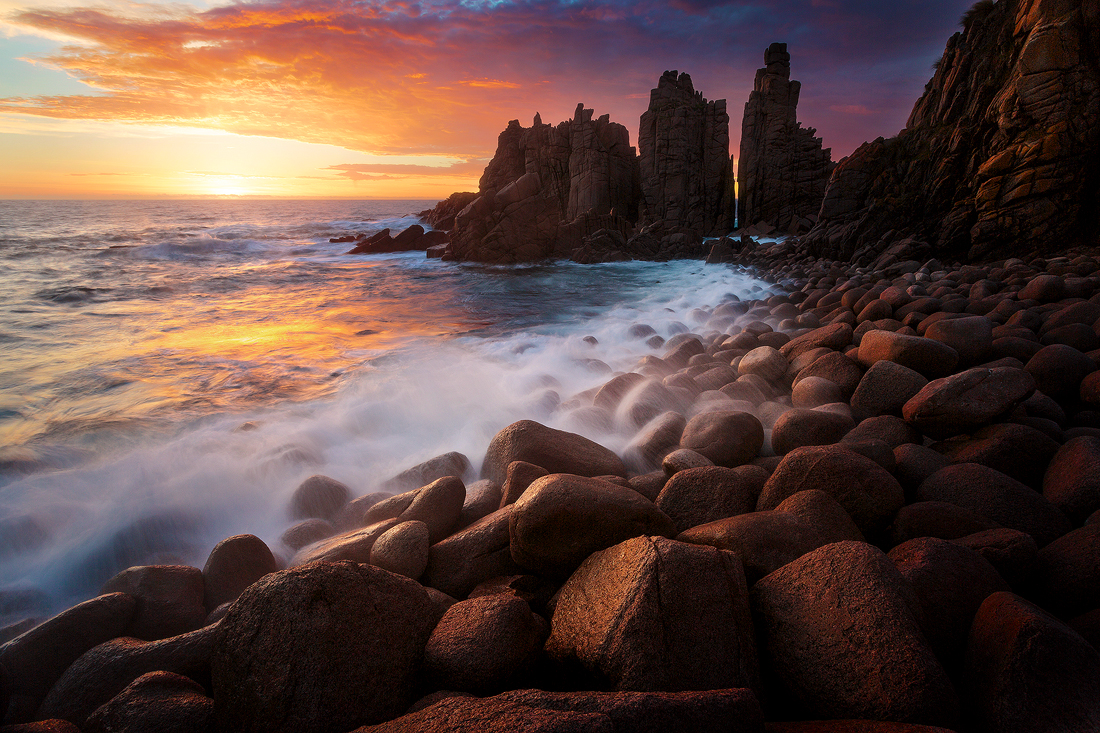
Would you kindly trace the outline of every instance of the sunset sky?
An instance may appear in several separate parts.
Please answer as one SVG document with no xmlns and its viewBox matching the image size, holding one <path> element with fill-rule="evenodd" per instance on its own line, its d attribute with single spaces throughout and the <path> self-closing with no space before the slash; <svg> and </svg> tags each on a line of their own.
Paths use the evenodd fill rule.
<svg viewBox="0 0 1100 733">
<path fill-rule="evenodd" d="M 898 133 L 970 0 L 758 0 L 722 1 L 470 0 L 451 2 L 308 0 L 141 2 L 134 0 L 0 0 L 0 198 L 76 198 L 232 195 L 441 198 L 456 190 L 472 190 L 509 119 L 529 125 L 536 110 L 552 124 L 571 117 L 578 101 L 626 126 L 636 144 L 638 121 L 663 70 L 687 71 L 704 97 L 728 99 L 733 152 L 737 152 L 742 111 L 767 44 L 786 41 L 792 54 L 792 77 L 803 82 L 798 119 L 816 129 L 837 160 L 865 140 Z"/>
</svg>

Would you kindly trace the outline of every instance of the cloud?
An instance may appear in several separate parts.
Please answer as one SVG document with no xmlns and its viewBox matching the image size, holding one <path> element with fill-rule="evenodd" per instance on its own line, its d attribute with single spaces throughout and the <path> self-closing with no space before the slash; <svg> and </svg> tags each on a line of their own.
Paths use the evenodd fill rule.
<svg viewBox="0 0 1100 733">
<path fill-rule="evenodd" d="M 707 98 L 728 98 L 735 151 L 740 114 L 765 46 L 772 40 L 789 41 L 795 76 L 804 83 L 800 118 L 844 153 L 878 135 L 895 133 L 904 121 L 968 0 L 882 3 L 875 0 L 722 1 L 537 0 L 384 2 L 380 0 L 261 0 L 201 10 L 182 5 L 126 5 L 24 9 L 9 20 L 24 32 L 70 40 L 59 50 L 40 59 L 88 85 L 89 93 L 0 99 L 0 112 L 72 120 L 106 120 L 203 128 L 329 144 L 377 154 L 448 155 L 474 161 L 492 155 L 498 134 L 512 118 L 528 121 L 537 110 L 549 122 L 569 118 L 578 100 L 628 127 L 634 135 L 650 89 L 665 69 L 688 71 Z M 339 175 L 373 175 L 365 170 L 349 169 Z"/>
</svg>

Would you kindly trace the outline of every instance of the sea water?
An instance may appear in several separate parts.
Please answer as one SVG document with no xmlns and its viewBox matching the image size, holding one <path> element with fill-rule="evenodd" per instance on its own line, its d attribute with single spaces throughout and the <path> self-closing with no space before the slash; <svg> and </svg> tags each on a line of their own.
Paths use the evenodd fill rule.
<svg viewBox="0 0 1100 733">
<path fill-rule="evenodd" d="M 361 256 L 329 238 L 411 226 L 432 201 L 317 201 L 193 200 L 185 201 L 0 201 L 0 620 L 50 612 L 96 594 L 103 581 L 130 565 L 163 562 L 202 565 L 211 547 L 223 537 L 246 532 L 258 535 L 280 554 L 279 535 L 291 524 L 285 506 L 303 478 L 324 473 L 362 494 L 410 466 L 451 450 L 465 453 L 477 471 L 492 435 L 516 419 L 533 419 L 582 434 L 620 451 L 633 435 L 597 429 L 571 418 L 568 400 L 660 350 L 629 334 L 632 324 L 649 324 L 663 337 L 699 328 L 707 310 L 726 300 L 766 296 L 768 286 L 741 271 L 692 260 L 581 265 L 562 261 L 513 266 L 441 262 L 419 252 Z"/>
</svg>

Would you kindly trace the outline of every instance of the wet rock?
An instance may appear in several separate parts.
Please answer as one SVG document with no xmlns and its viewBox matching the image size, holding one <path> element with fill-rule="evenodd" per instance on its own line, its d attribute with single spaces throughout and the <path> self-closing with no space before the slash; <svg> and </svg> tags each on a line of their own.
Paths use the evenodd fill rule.
<svg viewBox="0 0 1100 733">
<path fill-rule="evenodd" d="M 104 585 L 99 594 L 126 593 L 138 599 L 138 608 L 131 623 L 124 634 L 145 640 L 162 639 L 191 631 L 203 625 L 207 612 L 203 604 L 204 594 L 203 573 L 196 568 L 185 566 L 158 565 L 132 567 L 115 576 Z"/>
<path fill-rule="evenodd" d="M 809 489 L 792 495 L 778 505 L 775 510 L 793 514 L 817 528 L 830 538 L 829 542 L 848 540 L 864 542 L 864 536 L 847 512 L 832 495 L 818 489 Z"/>
<path fill-rule="evenodd" d="M 692 527 L 719 519 L 753 511 L 760 492 L 768 476 L 767 472 L 757 466 L 745 465 L 734 469 L 717 466 L 694 468 L 676 472 L 664 485 L 655 502 L 656 506 L 674 522 L 677 532 L 682 532 Z"/>
<path fill-rule="evenodd" d="M 553 577 L 566 577 L 590 554 L 636 536 L 655 535 L 670 537 L 676 535 L 674 523 L 653 504 L 636 492 L 601 480 L 566 474 L 552 474 L 535 481 L 514 505 L 509 522 L 510 549 L 513 560 L 523 568 Z"/>
<path fill-rule="evenodd" d="M 740 361 L 737 368 L 740 375 L 750 374 L 756 375 L 770 383 L 777 383 L 785 374 L 789 366 L 787 359 L 776 349 L 770 346 L 760 346 L 748 352 Z"/>
<path fill-rule="evenodd" d="M 373 522 L 367 520 L 368 512 L 379 503 L 391 498 L 391 494 L 386 492 L 373 492 L 352 500 L 342 508 L 333 523 L 337 532 L 344 532 L 362 528 Z"/>
<path fill-rule="evenodd" d="M 291 568 L 318 561 L 338 562 L 347 560 L 359 563 L 369 563 L 371 550 L 374 544 L 381 535 L 402 521 L 395 518 L 381 521 L 361 529 L 343 533 L 305 547 L 293 556 L 287 565 Z"/>
<path fill-rule="evenodd" d="M 621 461 L 613 452 L 579 435 L 553 429 L 529 420 L 523 420 L 510 425 L 498 433 L 490 443 L 483 462 L 482 477 L 501 483 L 506 479 L 507 467 L 512 461 L 521 460 L 541 467 L 552 473 L 570 473 L 582 476 L 614 475 L 625 476 L 626 470 Z"/>
<path fill-rule="evenodd" d="M 419 578 L 424 572 L 428 563 L 429 551 L 429 528 L 425 523 L 417 520 L 410 520 L 399 524 L 386 531 L 374 543 L 370 552 L 370 564 L 393 573 L 414 579 Z"/>
<path fill-rule="evenodd" d="M 852 327 L 844 323 L 837 323 L 819 327 L 793 339 L 779 348 L 781 355 L 793 362 L 798 357 L 816 348 L 825 348 L 838 351 L 843 349 L 852 343 Z"/>
<path fill-rule="evenodd" d="M 885 530 L 905 501 L 901 487 L 891 475 L 872 460 L 839 445 L 798 448 L 785 455 L 765 485 L 757 505 L 758 510 L 773 509 L 790 496 L 808 489 L 819 489 L 833 496 L 848 513 L 865 536 L 873 537 Z"/>
<path fill-rule="evenodd" d="M 662 459 L 679 444 L 686 422 L 685 418 L 677 412 L 669 411 L 656 417 L 639 432 L 623 451 L 623 459 L 628 468 L 637 472 L 646 472 L 660 467 Z"/>
<path fill-rule="evenodd" d="M 999 368 L 991 369 L 975 368 L 952 376 L 932 381 L 905 404 L 902 411 L 905 420 L 930 436 L 940 438 L 971 432 L 1004 414 L 1031 395 L 1035 388 L 1035 382 L 1027 372 L 1012 368 Z"/>
<path fill-rule="evenodd" d="M 1066 619 L 1100 607 L 1100 526 L 1092 525 L 1073 530 L 1042 548 L 1038 551 L 1035 578 L 1035 600 L 1041 603 L 1044 608 Z"/>
<path fill-rule="evenodd" d="M 795 514 L 783 511 L 756 511 L 707 523 L 690 528 L 676 537 L 679 541 L 693 544 L 706 545 L 731 552 L 742 562 L 746 579 L 750 587 L 762 578 L 813 550 L 838 540 L 823 529 Z"/>
<path fill-rule="evenodd" d="M 296 489 L 291 498 L 288 511 L 292 519 L 318 518 L 333 521 L 345 504 L 352 499 L 353 494 L 345 484 L 323 475 L 314 475 L 303 481 Z"/>
<path fill-rule="evenodd" d="M 529 733 L 614 733 L 618 731 L 662 731 L 666 733 L 693 733 L 704 730 L 720 730 L 726 733 L 760 733 L 764 730 L 763 715 L 755 695 L 748 689 L 678 692 L 548 692 L 540 690 L 515 690 L 489 698 L 449 697 L 431 706 L 384 724 L 358 729 L 354 733 L 435 733 L 443 729 L 457 733 L 508 733 L 519 730 Z"/>
<path fill-rule="evenodd" d="M 461 514 L 466 495 L 465 486 L 459 477 L 447 476 L 439 479 L 417 490 L 413 499 L 407 508 L 397 517 L 400 522 L 417 521 L 423 522 L 427 526 L 431 543 L 437 542 L 449 535 L 457 523 Z"/>
<path fill-rule="evenodd" d="M 763 427 L 758 419 L 750 413 L 734 411 L 718 411 L 699 414 L 688 421 L 681 437 L 680 446 L 697 452 L 718 466 L 735 467 L 750 462 L 759 452 L 764 440 Z"/>
<path fill-rule="evenodd" d="M 442 689 L 484 693 L 498 691 L 522 679 L 531 669 L 541 652 L 547 631 L 546 623 L 533 614 L 525 601 L 514 595 L 485 595 L 459 602 L 449 608 L 432 633 L 424 652 L 425 669 L 435 685 Z"/>
<path fill-rule="evenodd" d="M 280 540 L 284 545 L 293 551 L 299 550 L 303 547 L 326 538 L 330 537 L 336 533 L 336 529 L 331 522 L 316 518 L 304 520 L 290 527 L 281 535 Z"/>
<path fill-rule="evenodd" d="M 379 491 L 392 492 L 401 492 L 422 487 L 448 476 L 452 476 L 461 479 L 466 479 L 471 470 L 470 462 L 464 454 L 457 452 L 450 452 L 432 458 L 406 470 L 400 474 L 382 483 L 379 487 Z"/>
<path fill-rule="evenodd" d="M 199 684 L 183 676 L 164 671 L 155 671 L 141 676 L 89 717 L 84 729 L 88 733 L 111 733 L 115 731 L 143 731 L 149 733 L 205 733 L 213 728 L 214 703 Z"/>
<path fill-rule="evenodd" d="M 503 490 L 500 485 L 488 480 L 480 480 L 474 482 L 466 487 L 466 497 L 456 527 L 456 531 L 469 526 L 475 522 L 497 510 L 502 505 Z"/>
<path fill-rule="evenodd" d="M 1100 439 L 1083 435 L 1065 442 L 1050 461 L 1042 480 L 1042 493 L 1049 501 L 1064 512 L 1074 524 L 1080 524 L 1093 513 L 1100 509 Z"/>
<path fill-rule="evenodd" d="M 977 551 L 940 539 L 925 537 L 910 540 L 893 548 L 888 555 L 913 590 L 918 600 L 925 634 L 937 656 L 946 667 L 954 669 L 960 666 L 972 620 L 984 600 L 992 593 L 1009 590 L 1009 586 L 991 565 Z"/>
<path fill-rule="evenodd" d="M 1008 528 L 1020 530 L 1033 536 L 1040 547 L 1067 533 L 1072 528 L 1066 516 L 1040 494 L 1008 476 L 985 466 L 970 463 L 951 465 L 940 470 L 921 483 L 916 492 L 917 501 L 945 501 L 974 511 Z"/>
<path fill-rule="evenodd" d="M 772 448 L 777 455 L 783 455 L 800 447 L 827 445 L 835 443 L 845 436 L 854 426 L 851 417 L 836 413 L 810 409 L 796 408 L 787 411 L 776 421 L 772 429 L 771 440 Z"/>
<path fill-rule="evenodd" d="M 958 353 L 947 345 L 935 340 L 888 331 L 873 330 L 864 334 L 860 342 L 858 353 L 858 360 L 863 366 L 868 367 L 881 360 L 891 361 L 913 370 L 930 379 L 944 377 L 953 373 L 958 361 Z"/>
<path fill-rule="evenodd" d="M 493 577 L 518 574 L 521 570 L 512 559 L 510 548 L 509 523 L 514 504 L 502 508 L 430 547 L 428 565 L 424 574 L 425 584 L 456 598 L 464 598 L 480 583 Z"/>
<path fill-rule="evenodd" d="M 249 586 L 264 576 L 277 570 L 276 560 L 265 543 L 255 535 L 243 534 L 224 539 L 213 548 L 204 566 L 202 574 L 205 586 L 205 605 L 208 613 L 224 603 L 234 601 Z"/>
<path fill-rule="evenodd" d="M 515 502 L 533 481 L 549 474 L 546 469 L 524 461 L 514 461 L 508 465 L 506 476 L 502 488 L 502 494 L 499 507 L 502 507 Z"/>
<path fill-rule="evenodd" d="M 851 396 L 851 405 L 854 417 L 858 420 L 887 414 L 900 416 L 905 403 L 927 385 L 928 380 L 916 371 L 888 360 L 880 360 L 871 365 L 865 373 Z"/>
<path fill-rule="evenodd" d="M 91 649 L 74 662 L 54 685 L 38 710 L 36 718 L 64 718 L 83 728 L 89 716 L 121 692 L 136 679 L 148 673 L 166 671 L 196 680 L 207 680 L 217 627 L 212 625 L 179 636 L 152 642 L 144 642 L 128 637 L 115 638 Z"/>
<path fill-rule="evenodd" d="M 655 537 L 637 537 L 594 554 L 583 563 L 562 588 L 552 620 L 552 632 L 546 646 L 548 654 L 561 661 L 574 660 L 600 681 L 618 690 L 684 690 L 758 686 L 759 674 L 744 577 L 739 561 L 726 552 Z"/>
<path fill-rule="evenodd" d="M 958 701 L 949 679 L 930 649 L 912 609 L 916 602 L 898 570 L 883 553 L 870 545 L 856 542 L 840 542 L 818 548 L 760 580 L 752 589 L 752 602 L 766 650 L 767 664 L 814 716 L 834 718 L 861 718 L 953 726 L 958 714 Z"/>
<path fill-rule="evenodd" d="M 1007 732 L 1041 730 L 1094 730 L 1100 727 L 1100 654 L 1075 632 L 1041 609 L 1011 593 L 1001 592 L 987 597 L 975 616 L 966 653 L 967 676 L 981 723 L 986 729 Z"/>
<path fill-rule="evenodd" d="M 813 376 L 817 376 L 831 381 L 838 385 L 846 398 L 850 398 L 860 381 L 864 372 L 856 361 L 842 353 L 833 352 L 822 356 L 800 371 L 794 382 L 795 386 L 803 379 Z"/>
<path fill-rule="evenodd" d="M 794 407 L 813 408 L 826 404 L 843 401 L 844 397 L 840 388 L 834 382 L 818 377 L 808 377 L 801 380 L 793 388 L 791 398 Z"/>
<path fill-rule="evenodd" d="M 9 724 L 29 722 L 52 687 L 70 665 L 91 648 L 122 634 L 134 618 L 139 602 L 132 596 L 122 593 L 113 593 L 83 602 L 46 621 L 0 647 L 0 664 L 9 674 L 9 697 L 4 723 Z"/>
<path fill-rule="evenodd" d="M 312 564 L 269 575 L 246 590 L 220 623 L 211 664 L 212 688 L 219 730 L 244 731 L 346 731 L 358 725 L 391 719 L 409 706 L 424 647 L 437 620 L 425 590 L 413 581 L 367 565 L 344 562 Z"/>
</svg>

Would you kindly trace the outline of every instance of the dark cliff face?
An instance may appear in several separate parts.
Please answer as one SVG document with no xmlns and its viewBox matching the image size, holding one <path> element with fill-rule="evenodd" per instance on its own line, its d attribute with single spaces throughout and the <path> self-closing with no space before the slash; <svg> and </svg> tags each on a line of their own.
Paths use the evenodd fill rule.
<svg viewBox="0 0 1100 733">
<path fill-rule="evenodd" d="M 689 228 L 703 235 L 727 234 L 733 226 L 733 180 L 729 146 L 729 121 L 725 100 L 708 101 L 694 89 L 689 75 L 667 70 L 652 91 L 649 109 L 641 116 L 638 143 L 646 223 L 664 222 L 666 226 Z"/>
<path fill-rule="evenodd" d="M 982 0 L 963 18 L 964 29 L 951 38 L 924 95 L 917 101 L 905 129 L 895 138 L 865 143 L 834 169 L 820 212 L 821 222 L 802 242 L 811 253 L 841 259 L 880 248 L 904 234 L 925 240 L 941 255 L 980 260 L 1096 244 L 1100 211 L 1100 3 L 1075 0 Z"/>
<path fill-rule="evenodd" d="M 797 119 L 797 106 L 801 84 L 790 79 L 790 55 L 783 43 L 773 43 L 764 53 L 765 67 L 757 71 L 753 90 L 745 106 L 742 128 L 738 174 L 740 223 L 745 226 L 763 222 L 789 232 L 805 231 L 816 222 L 828 179 L 833 167 L 829 148 L 824 150 L 814 128 L 802 128 Z"/>
<path fill-rule="evenodd" d="M 499 137 L 497 151 L 481 177 L 478 198 L 458 214 L 451 236 L 451 253 L 456 259 L 503 263 L 524 262 L 545 258 L 568 256 L 584 236 L 601 228 L 629 231 L 637 216 L 639 193 L 637 158 L 626 127 L 609 121 L 607 114 L 593 121 L 593 111 L 579 104 L 574 119 L 555 126 L 543 123 L 537 114 L 530 129 L 513 120 Z"/>
</svg>

